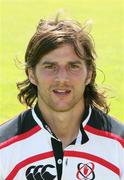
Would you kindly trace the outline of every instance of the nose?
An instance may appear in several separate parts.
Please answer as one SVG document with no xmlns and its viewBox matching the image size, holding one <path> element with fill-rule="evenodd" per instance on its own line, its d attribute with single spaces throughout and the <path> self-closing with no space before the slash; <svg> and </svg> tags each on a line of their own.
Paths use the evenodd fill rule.
<svg viewBox="0 0 124 180">
<path fill-rule="evenodd" d="M 69 80 L 69 76 L 66 68 L 64 67 L 60 67 L 62 68 L 59 68 L 58 72 L 56 74 L 55 80 L 59 82 L 68 82 Z"/>
</svg>

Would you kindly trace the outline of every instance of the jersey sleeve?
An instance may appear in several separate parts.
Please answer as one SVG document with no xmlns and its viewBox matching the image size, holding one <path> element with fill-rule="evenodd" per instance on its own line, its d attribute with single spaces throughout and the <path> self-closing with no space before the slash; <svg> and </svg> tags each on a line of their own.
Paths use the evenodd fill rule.
<svg viewBox="0 0 124 180">
<path fill-rule="evenodd" d="M 2 166 L 1 157 L 1 153 L 0 156 L 0 180 L 4 180 L 2 173 Z"/>
<path fill-rule="evenodd" d="M 122 154 L 121 152 L 122 156 L 120 157 L 121 159 L 121 171 L 120 178 L 121 176 L 120 180 L 124 180 L 124 146 L 122 149 Z"/>
</svg>

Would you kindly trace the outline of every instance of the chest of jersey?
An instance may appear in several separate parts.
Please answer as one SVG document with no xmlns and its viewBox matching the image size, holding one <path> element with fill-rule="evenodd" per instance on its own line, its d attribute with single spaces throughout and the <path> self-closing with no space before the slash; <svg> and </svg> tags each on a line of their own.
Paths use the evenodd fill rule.
<svg viewBox="0 0 124 180">
<path fill-rule="evenodd" d="M 90 137 L 88 142 L 84 144 L 78 144 L 80 143 L 70 145 L 66 148 L 63 151 L 61 147 L 61 142 L 57 141 L 53 145 L 50 134 L 43 130 L 39 130 L 36 134 L 18 142 L 12 144 L 5 149 L 4 149 L 2 153 L 3 158 L 7 159 L 3 163 L 3 167 L 9 167 L 6 169 L 3 168 L 3 173 L 4 179 L 9 180 L 27 180 L 25 179 L 32 180 L 91 180 L 104 180 L 108 179 L 115 180 L 119 180 L 120 172 L 118 167 L 119 165 L 119 160 L 115 154 L 118 153 L 118 149 L 117 145 L 113 142 L 110 143 L 108 139 L 102 139 L 103 144 L 101 146 L 101 137 L 96 137 L 90 134 L 88 136 Z M 113 147 L 113 150 L 110 148 Z M 106 146 L 103 145 L 106 144 Z"/>
</svg>

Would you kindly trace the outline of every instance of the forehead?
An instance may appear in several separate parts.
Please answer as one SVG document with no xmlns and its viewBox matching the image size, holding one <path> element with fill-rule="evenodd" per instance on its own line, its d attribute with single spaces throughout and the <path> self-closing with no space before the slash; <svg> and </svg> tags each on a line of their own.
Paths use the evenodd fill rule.
<svg viewBox="0 0 124 180">
<path fill-rule="evenodd" d="M 63 63 L 67 63 L 71 61 L 72 62 L 78 61 L 82 62 L 82 59 L 78 56 L 77 55 L 74 50 L 74 47 L 68 44 L 65 44 L 51 51 L 47 54 L 42 57 L 40 61 L 40 63 L 43 63 L 47 61 L 48 63 L 48 61 L 50 62 Z"/>
</svg>

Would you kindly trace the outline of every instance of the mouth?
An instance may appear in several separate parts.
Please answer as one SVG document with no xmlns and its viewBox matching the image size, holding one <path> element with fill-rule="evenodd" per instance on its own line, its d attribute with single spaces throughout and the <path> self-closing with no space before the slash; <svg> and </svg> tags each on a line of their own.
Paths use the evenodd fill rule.
<svg viewBox="0 0 124 180">
<path fill-rule="evenodd" d="M 54 89 L 56 90 L 53 90 L 53 92 L 55 95 L 62 96 L 66 96 L 70 94 L 71 92 L 71 90 L 58 89 Z"/>
</svg>

